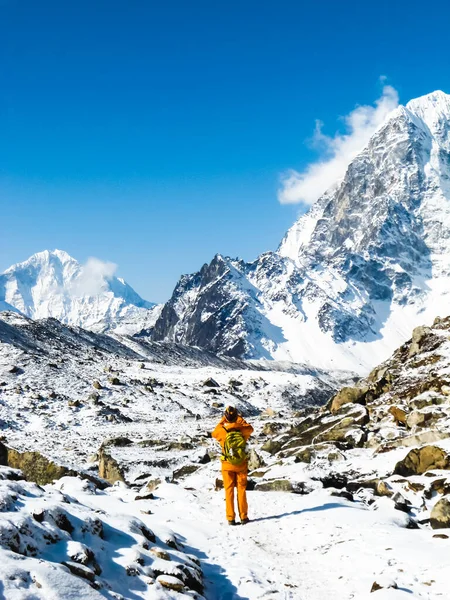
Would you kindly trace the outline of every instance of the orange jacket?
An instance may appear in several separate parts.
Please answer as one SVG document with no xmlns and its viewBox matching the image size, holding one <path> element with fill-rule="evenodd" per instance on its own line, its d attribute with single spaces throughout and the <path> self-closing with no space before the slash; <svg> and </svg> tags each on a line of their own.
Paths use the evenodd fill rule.
<svg viewBox="0 0 450 600">
<path fill-rule="evenodd" d="M 224 443 L 228 432 L 229 431 L 237 429 L 241 432 L 246 441 L 248 440 L 253 432 L 253 427 L 244 420 L 242 416 L 239 415 L 236 421 L 232 423 L 229 422 L 223 417 L 215 428 L 212 433 L 212 437 L 216 439 L 220 443 L 223 452 Z M 247 463 L 237 466 L 232 464 L 227 461 L 222 461 L 222 469 L 228 471 L 243 472 L 247 470 Z"/>
</svg>

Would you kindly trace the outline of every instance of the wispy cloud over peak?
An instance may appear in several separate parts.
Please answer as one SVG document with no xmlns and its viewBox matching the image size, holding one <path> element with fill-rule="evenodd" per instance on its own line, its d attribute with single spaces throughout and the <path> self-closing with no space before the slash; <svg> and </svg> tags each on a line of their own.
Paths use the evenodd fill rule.
<svg viewBox="0 0 450 600">
<path fill-rule="evenodd" d="M 101 261 L 102 260 L 92 257 L 87 260 L 87 261 L 82 267 L 79 275 L 74 283 L 72 291 L 76 296 L 82 296 L 86 295 L 90 296 L 94 296 L 101 293 L 107 285 L 107 282 L 113 278 L 118 266 L 113 263 Z"/>
<path fill-rule="evenodd" d="M 358 106 L 344 118 L 346 129 L 346 133 L 337 133 L 334 137 L 325 135 L 322 131 L 323 124 L 318 120 L 312 141 L 319 150 L 320 158 L 316 161 L 311 163 L 301 172 L 290 170 L 282 176 L 280 188 L 278 194 L 279 201 L 284 204 L 303 203 L 309 205 L 313 203 L 328 189 L 343 177 L 350 161 L 363 149 L 379 126 L 385 121 L 388 116 L 398 105 L 398 93 L 391 85 L 384 85 L 381 97 L 372 105 Z"/>
</svg>

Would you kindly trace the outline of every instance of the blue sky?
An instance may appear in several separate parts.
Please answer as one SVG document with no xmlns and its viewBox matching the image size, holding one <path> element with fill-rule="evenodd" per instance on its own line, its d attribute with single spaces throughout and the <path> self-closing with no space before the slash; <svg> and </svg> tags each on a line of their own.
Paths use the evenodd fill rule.
<svg viewBox="0 0 450 600">
<path fill-rule="evenodd" d="M 0 0 L 0 271 L 42 249 L 62 248 L 83 262 L 91 255 L 118 264 L 118 271 L 143 297 L 158 302 L 168 298 L 180 274 L 197 270 L 217 252 L 249 259 L 276 246 L 304 206 L 300 204 L 281 205 L 276 197 L 281 175 L 292 167 L 301 172 L 320 158 L 320 151 L 310 143 L 317 118 L 324 123 L 323 132 L 331 137 L 346 127 L 341 117 L 348 114 L 359 104 L 373 104 L 382 92 L 381 76 L 398 91 L 401 103 L 439 88 L 450 93 L 448 34 L 450 8 L 446 2 L 438 0 L 426 11 L 422 2 L 398 0 L 394 2 L 267 0 L 212 1 L 92 0 L 67 1 Z"/>
</svg>

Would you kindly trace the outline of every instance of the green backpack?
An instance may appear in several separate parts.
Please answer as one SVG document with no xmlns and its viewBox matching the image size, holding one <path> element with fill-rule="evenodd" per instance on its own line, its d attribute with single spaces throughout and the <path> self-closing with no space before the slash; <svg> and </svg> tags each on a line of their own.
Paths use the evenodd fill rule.
<svg viewBox="0 0 450 600">
<path fill-rule="evenodd" d="M 240 430 L 233 430 L 229 431 L 228 432 L 224 443 L 222 459 L 235 466 L 241 465 L 248 460 L 249 457 L 246 450 L 246 441 Z"/>
</svg>

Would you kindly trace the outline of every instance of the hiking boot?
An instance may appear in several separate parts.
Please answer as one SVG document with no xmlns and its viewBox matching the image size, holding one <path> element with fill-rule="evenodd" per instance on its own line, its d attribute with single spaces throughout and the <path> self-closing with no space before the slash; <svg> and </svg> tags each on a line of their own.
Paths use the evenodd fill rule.
<svg viewBox="0 0 450 600">
<path fill-rule="evenodd" d="M 249 523 L 249 518 L 244 518 L 243 520 L 242 518 L 241 524 L 244 525 Z"/>
<path fill-rule="evenodd" d="M 237 524 L 235 520 L 230 520 L 229 522 L 228 520 L 228 525 L 232 526 L 236 526 Z"/>
</svg>

